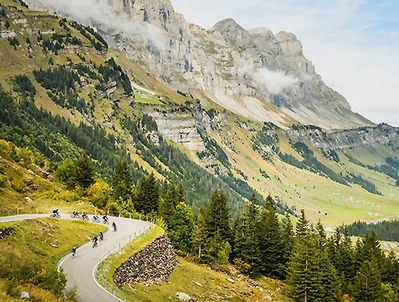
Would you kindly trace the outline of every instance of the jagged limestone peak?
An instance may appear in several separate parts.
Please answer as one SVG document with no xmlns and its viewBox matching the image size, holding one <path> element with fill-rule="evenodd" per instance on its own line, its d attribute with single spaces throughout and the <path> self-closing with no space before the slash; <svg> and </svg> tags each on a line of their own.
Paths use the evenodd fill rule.
<svg viewBox="0 0 399 302">
<path fill-rule="evenodd" d="M 301 42 L 297 39 L 296 35 L 292 33 L 288 33 L 284 31 L 282 31 L 276 34 L 276 38 L 279 42 L 283 51 L 283 53 L 287 56 L 303 56 L 302 50 L 302 46 Z"/>
<path fill-rule="evenodd" d="M 211 33 L 216 31 L 220 32 L 226 41 L 231 45 L 235 47 L 251 47 L 254 45 L 251 38 L 251 35 L 232 18 L 227 18 L 215 24 L 209 31 Z"/>
</svg>

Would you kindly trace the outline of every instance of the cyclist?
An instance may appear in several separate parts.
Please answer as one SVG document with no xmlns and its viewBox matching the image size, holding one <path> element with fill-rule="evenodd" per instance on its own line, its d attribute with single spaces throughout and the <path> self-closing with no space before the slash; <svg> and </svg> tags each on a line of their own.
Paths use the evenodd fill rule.
<svg viewBox="0 0 399 302">
<path fill-rule="evenodd" d="M 103 219 L 105 225 L 108 221 L 108 219 L 107 215 L 105 215 L 104 214 Z"/>
<path fill-rule="evenodd" d="M 93 236 L 95 237 L 92 239 L 93 244 L 93 248 L 97 246 L 97 242 L 98 240 L 97 236 Z"/>
<path fill-rule="evenodd" d="M 58 209 L 54 209 L 56 210 L 53 210 L 53 216 L 56 217 L 59 215 Z"/>
<path fill-rule="evenodd" d="M 98 222 L 99 220 L 99 218 L 96 214 L 95 216 L 94 214 L 93 219 L 94 222 Z"/>
<path fill-rule="evenodd" d="M 112 226 L 114 230 L 115 233 L 117 229 L 115 221 L 114 223 L 113 221 Z"/>
<path fill-rule="evenodd" d="M 86 213 L 83 213 L 82 216 L 83 221 L 84 220 L 88 220 L 88 217 Z"/>
<path fill-rule="evenodd" d="M 100 231 L 99 236 L 99 240 L 102 241 L 103 241 L 103 233 L 104 232 Z"/>
<path fill-rule="evenodd" d="M 76 217 L 80 214 L 77 213 L 79 212 L 75 210 L 74 212 L 73 210 L 73 216 Z"/>
<path fill-rule="evenodd" d="M 75 257 L 76 251 L 76 247 L 73 247 L 72 250 L 72 257 Z"/>
</svg>

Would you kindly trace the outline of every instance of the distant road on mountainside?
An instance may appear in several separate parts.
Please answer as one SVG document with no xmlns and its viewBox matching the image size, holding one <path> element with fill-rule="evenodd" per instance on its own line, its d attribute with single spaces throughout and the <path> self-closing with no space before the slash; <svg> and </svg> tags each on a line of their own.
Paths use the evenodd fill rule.
<svg viewBox="0 0 399 302">
<path fill-rule="evenodd" d="M 69 289 L 76 285 L 79 297 L 79 301 L 83 302 L 100 301 L 112 302 L 121 300 L 111 295 L 98 284 L 94 277 L 96 267 L 100 261 L 111 252 L 114 252 L 127 241 L 144 232 L 149 228 L 149 224 L 143 221 L 118 217 L 109 217 L 110 222 L 109 229 L 104 235 L 104 240 L 98 243 L 97 247 L 93 248 L 91 242 L 79 247 L 74 258 L 70 254 L 63 258 L 59 263 L 67 277 L 67 284 L 66 288 Z M 0 222 L 6 222 L 29 219 L 49 217 L 49 214 L 27 214 L 14 216 L 0 217 Z M 115 233 L 111 228 L 112 222 L 116 222 L 117 230 Z M 69 214 L 61 214 L 61 219 L 71 219 Z M 90 214 L 90 221 L 92 217 Z M 74 234 L 69 235 L 74 236 Z"/>
</svg>

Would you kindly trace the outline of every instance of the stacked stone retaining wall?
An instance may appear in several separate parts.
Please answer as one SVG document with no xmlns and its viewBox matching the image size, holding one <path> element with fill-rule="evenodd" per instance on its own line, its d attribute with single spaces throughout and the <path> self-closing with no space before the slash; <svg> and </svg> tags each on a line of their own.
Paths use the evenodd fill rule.
<svg viewBox="0 0 399 302">
<path fill-rule="evenodd" d="M 113 276 L 114 282 L 119 286 L 120 286 L 126 283 L 130 284 L 133 283 L 149 283 L 166 281 L 169 276 L 173 271 L 177 263 L 177 258 L 170 240 L 166 234 L 157 238 L 150 244 L 132 256 L 116 270 Z"/>
</svg>

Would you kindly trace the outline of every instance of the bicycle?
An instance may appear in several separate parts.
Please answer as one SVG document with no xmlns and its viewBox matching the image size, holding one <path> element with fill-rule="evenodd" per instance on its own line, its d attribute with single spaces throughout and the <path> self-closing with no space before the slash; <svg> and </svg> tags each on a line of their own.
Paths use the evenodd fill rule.
<svg viewBox="0 0 399 302">
<path fill-rule="evenodd" d="M 81 216 L 78 214 L 71 214 L 70 217 L 73 218 L 81 219 Z"/>
<path fill-rule="evenodd" d="M 104 219 L 103 220 L 103 224 L 108 225 L 109 225 L 109 221 Z"/>
<path fill-rule="evenodd" d="M 100 220 L 98 216 L 93 216 L 92 221 L 96 223 L 100 223 Z"/>
<path fill-rule="evenodd" d="M 56 218 L 61 218 L 61 215 L 58 213 L 53 213 L 49 215 L 51 216 L 49 217 Z"/>
<path fill-rule="evenodd" d="M 89 221 L 89 217 L 85 214 L 84 213 L 81 217 L 81 219 L 85 221 Z"/>
</svg>

